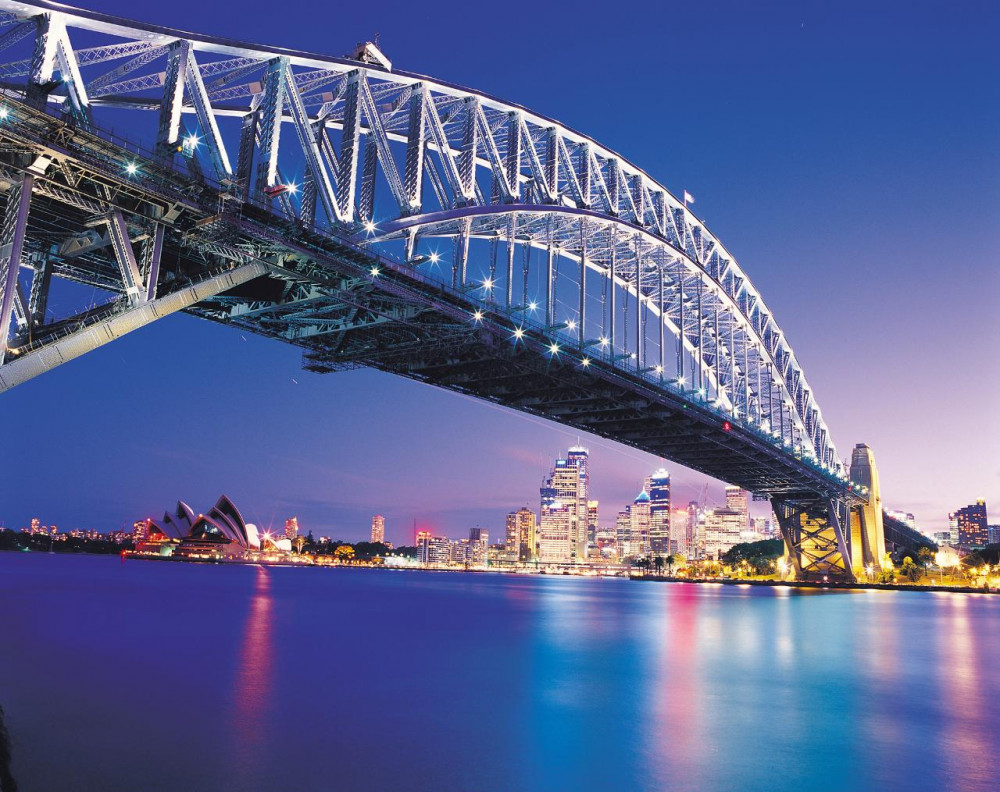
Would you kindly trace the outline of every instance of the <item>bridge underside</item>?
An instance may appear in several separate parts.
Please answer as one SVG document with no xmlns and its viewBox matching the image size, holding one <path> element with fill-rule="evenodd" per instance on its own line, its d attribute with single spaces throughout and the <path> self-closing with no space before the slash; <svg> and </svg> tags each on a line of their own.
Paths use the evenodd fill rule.
<svg viewBox="0 0 1000 792">
<path fill-rule="evenodd" d="M 545 418 L 658 455 L 751 491 L 778 494 L 787 499 L 808 498 L 820 482 L 767 444 L 713 412 L 655 388 L 608 362 L 565 347 L 553 353 L 551 338 L 528 331 L 516 338 L 517 327 L 504 314 L 482 311 L 478 320 L 443 292 L 431 297 L 413 291 L 403 300 L 369 289 L 348 295 L 328 293 L 322 312 L 336 329 L 294 341 L 305 349 L 304 367 L 315 372 L 331 372 L 364 366 L 403 376 Z M 273 305 L 266 323 L 232 317 L 225 310 L 228 294 L 189 309 L 193 314 L 287 340 L 290 328 L 294 332 L 294 317 L 280 318 L 281 306 Z M 404 279 L 397 279 L 394 286 L 407 289 Z"/>
</svg>

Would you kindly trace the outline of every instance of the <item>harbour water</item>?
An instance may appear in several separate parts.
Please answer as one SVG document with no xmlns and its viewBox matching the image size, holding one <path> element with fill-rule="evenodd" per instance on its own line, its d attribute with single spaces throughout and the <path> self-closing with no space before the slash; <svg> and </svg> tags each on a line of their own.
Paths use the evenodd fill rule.
<svg viewBox="0 0 1000 792">
<path fill-rule="evenodd" d="M 0 697 L 12 743 L 12 772 L 23 792 L 141 790 L 653 790 L 996 790 L 1000 785 L 995 756 L 1000 740 L 1000 597 L 946 593 L 825 591 L 535 576 L 156 563 L 111 557 L 0 553 Z"/>
</svg>

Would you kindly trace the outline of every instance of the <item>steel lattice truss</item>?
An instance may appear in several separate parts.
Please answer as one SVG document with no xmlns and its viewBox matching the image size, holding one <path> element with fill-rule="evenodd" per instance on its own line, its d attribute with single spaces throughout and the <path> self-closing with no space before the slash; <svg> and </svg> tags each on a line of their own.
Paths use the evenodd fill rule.
<svg viewBox="0 0 1000 792">
<path fill-rule="evenodd" d="M 512 404 L 503 384 L 476 389 L 467 382 L 493 376 L 479 368 L 461 382 L 456 372 L 473 364 L 469 325 L 493 327 L 497 339 L 530 342 L 561 364 L 602 366 L 658 397 L 739 428 L 763 448 L 836 484 L 847 479 L 812 390 L 772 313 L 734 258 L 688 209 L 648 174 L 588 137 L 522 107 L 423 76 L 394 71 L 375 46 L 366 45 L 349 58 L 330 58 L 188 34 L 43 2 L 0 2 L 0 84 L 8 99 L 63 119 L 62 133 L 25 112 L 0 131 L 1 178 L 10 184 L 2 230 L 3 329 L 14 319 L 15 331 L 0 350 L 22 355 L 74 328 L 146 306 L 155 314 L 158 297 L 197 287 L 174 307 L 304 346 L 309 366 L 321 371 L 368 364 Z M 365 251 L 384 268 L 436 295 L 432 308 L 416 305 L 411 291 L 385 289 L 360 270 L 331 274 L 302 250 L 281 246 L 291 232 L 319 235 L 360 257 Z M 47 316 L 45 301 L 52 276 L 104 288 L 118 296 L 97 312 L 58 321 Z M 124 180 L 112 174 L 124 161 L 99 145 L 102 140 L 134 153 Z M 142 144 L 112 139 L 107 130 L 112 118 Z M 268 232 L 239 225 L 265 215 L 273 218 Z M 270 287 L 236 288 L 266 272 Z M 447 361 L 454 381 L 429 373 Z M 72 156 L 58 149 L 60 133 L 72 140 Z M 200 287 L 224 271 L 235 281 Z M 68 214 L 82 228 L 67 234 Z M 28 288 L 17 279 L 30 272 Z"/>
</svg>

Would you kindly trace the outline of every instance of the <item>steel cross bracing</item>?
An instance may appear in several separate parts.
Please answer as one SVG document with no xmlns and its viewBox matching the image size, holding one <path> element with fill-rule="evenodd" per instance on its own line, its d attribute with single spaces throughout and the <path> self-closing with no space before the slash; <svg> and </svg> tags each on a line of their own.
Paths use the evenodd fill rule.
<svg viewBox="0 0 1000 792">
<path fill-rule="evenodd" d="M 423 76 L 394 71 L 368 59 L 331 58 L 198 36 L 42 2 L 27 4 L 0 0 L 0 71 L 15 117 L 0 120 L 7 195 L 3 228 L 5 252 L 23 248 L 18 260 L 0 259 L 5 286 L 2 318 L 14 316 L 11 350 L 35 349 L 83 318 L 46 319 L 45 294 L 53 278 L 90 284 L 124 295 L 115 305 L 132 311 L 206 272 L 266 261 L 268 278 L 184 307 L 191 312 L 304 346 L 315 369 L 371 364 L 544 413 L 529 397 L 489 391 L 498 372 L 475 371 L 474 358 L 484 350 L 476 332 L 493 327 L 490 344 L 537 341 L 550 369 L 584 365 L 651 396 L 638 401 L 649 411 L 657 400 L 697 413 L 697 421 L 741 435 L 768 456 L 815 475 L 829 493 L 852 492 L 813 393 L 784 335 L 763 300 L 732 256 L 692 213 L 649 175 L 595 141 L 525 108 Z M 385 293 L 381 275 L 309 270 L 301 254 L 282 253 L 284 237 L 236 230 L 231 219 L 254 216 L 304 233 L 311 229 L 387 273 L 406 273 L 431 300 Z M 596 416 L 622 402 L 618 394 L 607 403 L 575 406 L 558 419 L 642 441 L 642 414 L 600 427 Z M 116 143 L 102 129 L 103 108 L 132 111 L 127 134 L 143 144 Z M 435 349 L 447 360 L 467 355 L 466 383 L 433 358 Z M 427 352 L 423 366 L 399 361 L 412 344 Z M 34 197 L 26 228 L 20 221 L 24 188 Z M 552 396 L 565 389 L 550 377 Z M 132 147 L 127 160 L 114 147 Z"/>
</svg>

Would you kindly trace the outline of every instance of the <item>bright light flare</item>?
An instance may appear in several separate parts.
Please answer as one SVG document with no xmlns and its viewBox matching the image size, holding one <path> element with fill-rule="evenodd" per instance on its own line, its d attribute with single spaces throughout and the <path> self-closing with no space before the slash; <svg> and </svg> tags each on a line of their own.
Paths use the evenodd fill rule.
<svg viewBox="0 0 1000 792">
<path fill-rule="evenodd" d="M 293 182 L 286 185 L 287 192 L 291 195 L 296 195 L 299 189 L 296 183 Z"/>
<path fill-rule="evenodd" d="M 380 274 L 380 270 L 377 266 L 373 266 L 370 270 L 370 274 L 374 277 L 378 277 Z"/>
<path fill-rule="evenodd" d="M 559 353 L 560 348 L 558 343 L 552 343 L 549 347 L 550 353 L 554 355 Z"/>
<path fill-rule="evenodd" d="M 134 176 L 138 171 L 138 165 L 134 162 L 127 163 L 125 169 L 128 176 Z"/>
<path fill-rule="evenodd" d="M 490 278 L 488 278 L 483 281 L 482 288 L 485 290 L 490 290 L 493 288 L 494 284 L 493 280 Z"/>
<path fill-rule="evenodd" d="M 429 257 L 430 262 L 434 264 L 438 263 L 440 259 L 439 253 L 435 252 L 432 252 Z"/>
<path fill-rule="evenodd" d="M 478 310 L 476 310 L 473 315 L 474 321 L 478 322 L 482 321 L 483 317 L 483 315 L 482 311 Z"/>
<path fill-rule="evenodd" d="M 607 347 L 610 343 L 609 338 L 603 336 L 599 338 L 599 342 L 602 347 Z"/>
<path fill-rule="evenodd" d="M 533 301 L 529 303 L 529 310 L 533 311 L 537 310 L 538 306 L 536 302 Z"/>
<path fill-rule="evenodd" d="M 523 338 L 524 334 L 524 330 L 519 327 L 514 329 L 514 335 L 515 339 L 519 340 Z"/>
</svg>

